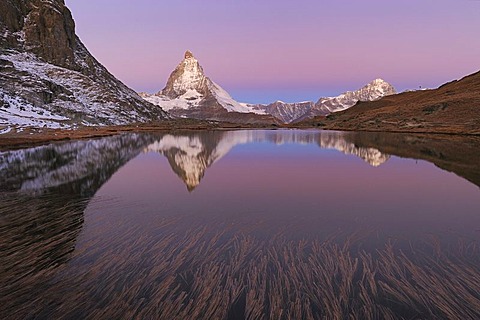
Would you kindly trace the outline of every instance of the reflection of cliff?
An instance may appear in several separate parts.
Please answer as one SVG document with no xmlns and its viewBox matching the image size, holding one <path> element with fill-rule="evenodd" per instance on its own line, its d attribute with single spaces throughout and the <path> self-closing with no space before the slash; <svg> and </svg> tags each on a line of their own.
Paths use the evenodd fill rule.
<svg viewBox="0 0 480 320">
<path fill-rule="evenodd" d="M 41 290 L 42 284 L 52 277 L 58 267 L 67 262 L 75 247 L 75 243 L 83 224 L 83 213 L 90 199 L 105 182 L 123 165 L 142 151 L 153 139 L 143 135 L 124 135 L 93 140 L 77 141 L 6 152 L 0 152 L 0 217 L 2 221 L 0 225 L 0 273 L 3 279 L 0 288 L 0 313 L 8 314 L 9 308 L 14 308 L 15 303 L 31 296 L 33 290 Z"/>
<path fill-rule="evenodd" d="M 359 147 L 348 140 L 349 134 L 342 132 L 296 131 L 206 131 L 201 132 L 178 134 L 168 134 L 146 148 L 146 152 L 159 152 L 167 158 L 173 170 L 185 183 L 190 192 L 200 184 L 207 168 L 227 154 L 235 145 L 257 142 L 267 142 L 279 145 L 291 143 L 302 144 L 317 144 L 322 148 L 335 149 L 348 155 L 356 155 L 373 166 L 379 166 L 388 160 L 390 156 L 382 153 L 374 148 Z"/>
<path fill-rule="evenodd" d="M 27 149 L 7 152 L 0 152 L 0 191 L 42 192 L 48 190 L 61 189 L 62 194 L 69 193 L 84 196 L 92 196 L 101 185 L 120 167 L 141 152 L 142 148 L 153 140 L 144 135 L 123 135 L 92 140 L 84 140 L 66 143 L 54 144 Z"/>
</svg>

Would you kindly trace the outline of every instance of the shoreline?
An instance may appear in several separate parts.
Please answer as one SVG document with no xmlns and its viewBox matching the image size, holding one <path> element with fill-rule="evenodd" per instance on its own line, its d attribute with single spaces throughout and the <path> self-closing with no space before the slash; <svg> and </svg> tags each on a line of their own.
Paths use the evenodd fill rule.
<svg viewBox="0 0 480 320">
<path fill-rule="evenodd" d="M 182 120 L 181 122 L 173 121 L 168 121 L 160 123 L 140 124 L 111 126 L 82 127 L 74 129 L 56 129 L 25 127 L 18 131 L 14 129 L 0 135 L 0 150 L 10 149 L 18 149 L 55 142 L 106 137 L 129 132 L 156 132 L 167 131 L 171 132 L 182 131 L 211 130 L 231 130 L 254 129 L 276 129 L 280 128 L 279 126 L 264 124 L 266 125 L 233 124 L 235 123 L 221 123 L 213 121 L 196 121 Z"/>
<path fill-rule="evenodd" d="M 325 126 L 297 126 L 295 127 L 290 127 L 293 129 L 316 129 L 328 131 L 337 131 L 360 132 L 385 133 L 410 134 L 421 134 L 455 136 L 476 137 L 480 136 L 480 131 L 465 131 L 457 130 L 459 131 L 449 130 L 442 131 L 436 130 L 411 130 L 391 129 L 391 130 L 384 128 L 357 128 L 347 127 Z"/>
<path fill-rule="evenodd" d="M 330 131 L 366 132 L 379 133 L 420 134 L 452 136 L 476 137 L 480 136 L 480 132 L 428 131 L 430 130 L 387 130 L 378 128 L 354 128 L 330 126 L 300 125 L 279 125 L 267 124 L 263 125 L 255 124 L 240 124 L 209 121 L 184 120 L 180 122 L 174 121 L 170 121 L 159 123 L 110 126 L 84 127 L 73 129 L 22 128 L 21 132 L 14 129 L 0 135 L 0 150 L 10 149 L 19 149 L 49 143 L 73 140 L 79 140 L 105 137 L 130 132 L 156 132 L 167 131 L 171 132 L 184 131 L 225 130 L 269 130 L 288 129 L 307 130 L 312 129 Z"/>
</svg>

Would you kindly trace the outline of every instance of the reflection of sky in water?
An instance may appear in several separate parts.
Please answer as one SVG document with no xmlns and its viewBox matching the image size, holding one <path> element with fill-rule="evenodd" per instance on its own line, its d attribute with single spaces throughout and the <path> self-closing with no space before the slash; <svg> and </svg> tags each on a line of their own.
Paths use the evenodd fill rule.
<svg viewBox="0 0 480 320">
<path fill-rule="evenodd" d="M 189 194 L 184 184 L 172 171 L 167 159 L 156 152 L 143 153 L 123 167 L 97 192 L 97 198 L 115 198 L 118 202 L 108 209 L 112 219 L 116 219 L 148 228 L 152 220 L 159 217 L 184 216 L 207 224 L 216 221 L 248 222 L 263 221 L 273 230 L 289 224 L 295 234 L 314 234 L 318 232 L 345 232 L 356 229 L 377 231 L 395 237 L 408 238 L 427 233 L 477 236 L 480 225 L 478 187 L 452 173 L 441 170 L 429 162 L 393 157 L 378 167 L 374 167 L 354 155 L 346 155 L 335 150 L 322 149 L 316 144 L 289 144 L 278 145 L 262 142 L 236 145 L 231 151 L 208 168 L 199 186 Z M 87 231 L 89 219 L 98 219 L 94 200 L 87 211 Z"/>
</svg>

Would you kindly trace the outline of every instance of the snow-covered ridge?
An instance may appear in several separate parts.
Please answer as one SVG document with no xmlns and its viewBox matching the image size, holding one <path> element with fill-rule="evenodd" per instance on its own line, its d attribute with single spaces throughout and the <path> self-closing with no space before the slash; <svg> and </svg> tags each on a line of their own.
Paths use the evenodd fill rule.
<svg viewBox="0 0 480 320">
<path fill-rule="evenodd" d="M 150 116 L 154 115 L 161 116 L 163 111 L 159 108 L 150 112 L 140 107 L 142 100 L 134 92 L 113 80 L 110 84 L 99 83 L 95 78 L 88 76 L 79 71 L 72 70 L 47 63 L 30 53 L 11 52 L 7 54 L 1 54 L 0 59 L 10 63 L 8 70 L 3 71 L 5 78 L 0 77 L 0 82 L 6 83 L 0 90 L 0 125 L 20 127 L 25 126 L 34 127 L 67 128 L 75 127 L 79 125 L 118 125 L 139 122 L 146 122 L 154 120 Z M 14 83 L 18 83 L 22 86 L 13 94 L 9 87 L 15 88 Z M 46 101 L 41 101 L 42 97 L 46 97 Z M 131 104 L 126 105 L 130 100 Z"/>
<path fill-rule="evenodd" d="M 262 115 L 270 115 L 284 123 L 289 123 L 306 119 L 319 115 L 326 115 L 333 112 L 343 111 L 353 106 L 359 101 L 373 101 L 396 92 L 392 85 L 381 79 L 374 80 L 359 90 L 346 92 L 334 97 L 320 98 L 316 103 L 312 101 L 306 101 L 295 103 L 286 103 L 282 101 L 277 101 L 268 105 L 240 103 L 236 101 L 220 86 L 207 77 L 198 61 L 191 52 L 187 51 L 184 58 L 171 74 L 164 89 L 155 94 L 140 93 L 142 97 L 150 103 L 160 106 L 174 115 L 179 116 L 206 117 L 218 107 L 228 112 L 247 113 Z"/>
<path fill-rule="evenodd" d="M 70 13 L 63 0 L 39 0 L 37 1 L 3 1 L 0 23 L 0 128 L 5 127 L 9 128 L 27 126 L 31 127 L 72 128 L 91 125 L 114 125 L 156 121 L 167 118 L 166 113 L 158 107 L 145 102 L 140 96 L 117 79 L 91 55 L 75 33 L 75 24 Z"/>
<path fill-rule="evenodd" d="M 5 130 L 0 131 L 0 134 L 10 132 L 13 126 L 16 127 L 26 127 L 30 126 L 52 128 L 71 128 L 67 121 L 70 119 L 59 114 L 55 114 L 47 110 L 33 106 L 32 104 L 24 100 L 18 96 L 11 96 L 10 94 L 6 93 L 0 88 L 0 101 L 3 101 L 3 107 L 0 107 L 0 126 L 6 126 Z"/>
<path fill-rule="evenodd" d="M 335 97 L 328 97 L 320 98 L 316 103 L 312 101 L 307 101 L 296 103 L 286 103 L 282 101 L 277 101 L 267 105 L 264 104 L 250 105 L 250 107 L 258 111 L 263 111 L 274 116 L 285 123 L 289 123 L 321 115 L 327 115 L 331 113 L 342 111 L 352 107 L 359 101 L 375 101 L 389 95 L 396 94 L 395 88 L 390 84 L 382 79 L 376 79 L 357 91 L 348 91 Z"/>
<path fill-rule="evenodd" d="M 173 92 L 175 96 L 182 96 L 190 90 L 195 90 L 206 85 L 207 79 L 202 68 L 197 60 L 189 50 L 185 54 L 185 58 L 176 69 L 174 72 L 178 72 L 178 76 L 174 77 L 172 85 Z"/>
<path fill-rule="evenodd" d="M 345 110 L 355 105 L 359 101 L 374 101 L 382 98 L 389 95 L 396 94 L 395 88 L 383 79 L 376 79 L 371 82 L 359 90 L 346 92 L 336 97 L 324 98 L 319 99 L 317 103 L 317 107 L 323 107 L 330 112 L 337 112 Z"/>
</svg>

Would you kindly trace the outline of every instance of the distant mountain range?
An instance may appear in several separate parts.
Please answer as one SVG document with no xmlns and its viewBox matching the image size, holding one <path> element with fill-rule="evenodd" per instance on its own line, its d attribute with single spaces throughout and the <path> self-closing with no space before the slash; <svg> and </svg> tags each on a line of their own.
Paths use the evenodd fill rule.
<svg viewBox="0 0 480 320">
<path fill-rule="evenodd" d="M 397 93 L 393 86 L 381 79 L 376 79 L 359 90 L 346 92 L 336 97 L 320 98 L 316 103 L 311 101 L 296 103 L 287 103 L 279 101 L 267 105 L 261 104 L 249 104 L 237 102 L 221 87 L 206 76 L 199 62 L 190 51 L 186 51 L 184 58 L 171 74 L 164 89 L 155 94 L 139 93 L 143 98 L 167 111 L 174 116 L 218 120 L 232 120 L 234 113 L 239 120 L 249 113 L 251 119 L 253 114 L 261 116 L 264 120 L 269 120 L 268 115 L 272 116 L 282 123 L 289 123 L 344 110 L 353 106 L 359 101 L 372 101 L 380 99 L 385 96 Z M 225 118 L 228 113 L 229 117 Z"/>
<path fill-rule="evenodd" d="M 252 109 L 263 111 L 276 117 L 284 123 L 290 123 L 299 121 L 321 115 L 325 115 L 336 112 L 345 110 L 353 106 L 359 101 L 373 101 L 378 100 L 386 96 L 392 95 L 397 93 L 395 89 L 392 85 L 381 79 L 376 79 L 359 90 L 346 92 L 336 97 L 330 97 L 320 98 L 317 102 L 309 101 L 297 103 L 287 103 L 279 101 L 266 105 L 250 105 Z"/>
<path fill-rule="evenodd" d="M 353 108 L 324 117 L 319 117 L 305 121 L 298 126 L 321 127 L 325 129 L 350 130 L 387 131 L 433 133 L 448 133 L 480 135 L 480 71 L 462 79 L 445 84 L 436 89 L 407 92 L 383 98 L 378 101 L 357 103 Z"/>
<path fill-rule="evenodd" d="M 63 0 L 17 0 L 0 2 L 0 126 L 24 126 L 62 128 L 73 128 L 77 126 L 106 125 L 114 125 L 156 121 L 168 118 L 167 114 L 160 108 L 147 102 L 117 79 L 89 53 L 75 33 L 75 25 L 70 12 Z"/>
</svg>

